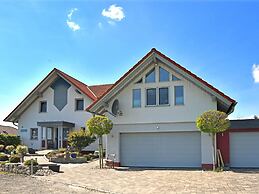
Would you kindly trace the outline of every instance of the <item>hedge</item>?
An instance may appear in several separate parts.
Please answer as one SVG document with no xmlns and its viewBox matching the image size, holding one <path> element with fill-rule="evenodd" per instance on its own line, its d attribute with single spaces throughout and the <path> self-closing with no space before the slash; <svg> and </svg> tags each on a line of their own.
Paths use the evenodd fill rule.
<svg viewBox="0 0 259 194">
<path fill-rule="evenodd" d="M 20 138 L 19 136 L 14 135 L 0 134 L 0 144 L 2 144 L 6 146 L 11 145 L 17 146 L 18 145 L 21 143 Z"/>
</svg>

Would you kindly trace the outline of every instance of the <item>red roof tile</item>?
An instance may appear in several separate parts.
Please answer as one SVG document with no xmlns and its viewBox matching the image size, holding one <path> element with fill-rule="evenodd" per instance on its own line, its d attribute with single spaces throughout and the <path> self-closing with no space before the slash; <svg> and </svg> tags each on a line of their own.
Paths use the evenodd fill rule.
<svg viewBox="0 0 259 194">
<path fill-rule="evenodd" d="M 96 98 L 99 98 L 109 89 L 114 85 L 112 84 L 106 84 L 102 85 L 96 85 L 88 86 L 91 91 L 98 97 Z"/>
</svg>

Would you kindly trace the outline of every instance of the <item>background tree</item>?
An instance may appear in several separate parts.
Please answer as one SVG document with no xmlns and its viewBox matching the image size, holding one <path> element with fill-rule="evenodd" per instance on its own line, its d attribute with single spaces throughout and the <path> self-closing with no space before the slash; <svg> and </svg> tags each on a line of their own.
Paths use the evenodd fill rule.
<svg viewBox="0 0 259 194">
<path fill-rule="evenodd" d="M 230 122 L 227 118 L 228 115 L 226 113 L 214 110 L 210 110 L 210 111 L 205 112 L 200 116 L 197 118 L 196 123 L 197 128 L 201 130 L 200 131 L 210 134 L 212 138 L 213 156 L 213 170 L 215 170 L 217 153 L 216 148 L 216 134 L 222 132 L 226 131 L 229 127 L 230 126 Z"/>
<path fill-rule="evenodd" d="M 92 143 L 97 139 L 89 133 L 89 132 L 82 129 L 80 130 L 76 130 L 69 133 L 68 138 L 68 142 L 70 146 L 74 148 L 79 152 L 85 147 L 86 147 Z"/>
<path fill-rule="evenodd" d="M 103 168 L 103 135 L 109 134 L 113 126 L 113 124 L 111 120 L 104 116 L 95 116 L 93 117 L 87 121 L 87 128 L 89 129 L 90 133 L 95 135 L 98 137 L 99 141 L 99 160 L 100 168 Z"/>
</svg>

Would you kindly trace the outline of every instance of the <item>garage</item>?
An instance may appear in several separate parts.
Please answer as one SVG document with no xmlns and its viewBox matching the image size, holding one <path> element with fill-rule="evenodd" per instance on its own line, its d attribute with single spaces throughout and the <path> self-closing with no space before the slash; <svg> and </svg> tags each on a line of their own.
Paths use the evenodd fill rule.
<svg viewBox="0 0 259 194">
<path fill-rule="evenodd" d="M 121 166 L 149 167 L 201 167 L 201 136 L 200 132 L 158 132 L 148 133 L 120 133 L 120 158 Z"/>
<path fill-rule="evenodd" d="M 250 168 L 259 168 L 259 132 L 231 132 L 230 135 L 230 165 L 231 167 Z"/>
</svg>

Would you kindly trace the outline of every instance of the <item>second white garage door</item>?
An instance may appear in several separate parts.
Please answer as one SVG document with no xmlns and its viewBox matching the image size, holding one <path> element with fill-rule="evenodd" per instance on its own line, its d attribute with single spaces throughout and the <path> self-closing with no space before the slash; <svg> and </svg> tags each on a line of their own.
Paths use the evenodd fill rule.
<svg viewBox="0 0 259 194">
<path fill-rule="evenodd" d="M 201 167 L 201 136 L 200 132 L 168 132 L 162 133 L 122 133 L 120 136 L 120 158 L 121 166 L 151 167 Z"/>
<path fill-rule="evenodd" d="M 233 167 L 252 167 L 259 168 L 259 132 L 232 132 L 234 133 L 230 133 L 230 166 Z"/>
</svg>

